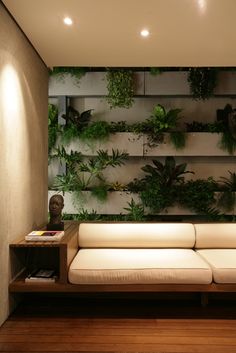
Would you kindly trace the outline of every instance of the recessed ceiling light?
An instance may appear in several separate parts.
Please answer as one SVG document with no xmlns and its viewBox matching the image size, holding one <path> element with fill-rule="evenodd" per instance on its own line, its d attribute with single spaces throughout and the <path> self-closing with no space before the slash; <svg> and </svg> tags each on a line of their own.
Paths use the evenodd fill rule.
<svg viewBox="0 0 236 353">
<path fill-rule="evenodd" d="M 73 24 L 73 22 L 71 18 L 69 17 L 65 17 L 63 20 L 64 24 L 68 25 L 69 26 Z"/>
<path fill-rule="evenodd" d="M 144 29 L 140 32 L 141 36 L 146 37 L 148 37 L 150 33 L 149 30 L 145 29 Z"/>
</svg>

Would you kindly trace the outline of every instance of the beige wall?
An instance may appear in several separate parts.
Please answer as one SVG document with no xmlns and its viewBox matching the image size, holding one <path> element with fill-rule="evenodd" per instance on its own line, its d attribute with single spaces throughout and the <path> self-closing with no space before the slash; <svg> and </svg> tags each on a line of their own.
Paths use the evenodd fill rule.
<svg viewBox="0 0 236 353">
<path fill-rule="evenodd" d="M 46 67 L 20 30 L 0 3 L 0 21 L 1 25 L 0 38 L 0 193 L 1 197 L 0 210 L 0 317 L 0 324 L 7 318 L 10 308 L 8 294 L 8 284 L 11 277 L 11 268 L 9 260 L 9 243 L 14 239 L 24 234 L 47 220 L 47 111 L 48 75 Z"/>
</svg>

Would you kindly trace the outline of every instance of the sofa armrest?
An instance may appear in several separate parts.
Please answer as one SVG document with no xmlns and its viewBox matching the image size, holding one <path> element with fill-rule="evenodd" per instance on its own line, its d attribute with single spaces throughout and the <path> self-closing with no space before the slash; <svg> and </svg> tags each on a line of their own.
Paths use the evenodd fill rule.
<svg viewBox="0 0 236 353">
<path fill-rule="evenodd" d="M 68 273 L 69 267 L 73 259 L 77 253 L 78 251 L 78 235 L 79 223 L 77 222 L 71 222 L 71 221 L 65 224 L 66 236 L 62 239 L 60 249 L 60 255 L 59 253 L 60 261 L 60 283 L 68 283 Z"/>
</svg>

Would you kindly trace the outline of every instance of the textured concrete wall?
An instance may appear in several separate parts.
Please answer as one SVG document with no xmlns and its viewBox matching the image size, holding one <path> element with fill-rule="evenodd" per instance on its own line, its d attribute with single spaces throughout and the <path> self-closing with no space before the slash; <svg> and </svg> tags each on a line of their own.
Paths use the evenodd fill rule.
<svg viewBox="0 0 236 353">
<path fill-rule="evenodd" d="M 1 197 L 0 206 L 0 313 L 0 324 L 7 318 L 13 303 L 9 304 L 8 285 L 11 278 L 11 268 L 9 259 L 9 244 L 13 239 L 25 234 L 37 225 L 46 221 L 47 217 L 47 114 L 48 74 L 47 69 L 31 45 L 0 2 L 0 21 L 1 25 L 0 36 L 0 193 Z"/>
</svg>

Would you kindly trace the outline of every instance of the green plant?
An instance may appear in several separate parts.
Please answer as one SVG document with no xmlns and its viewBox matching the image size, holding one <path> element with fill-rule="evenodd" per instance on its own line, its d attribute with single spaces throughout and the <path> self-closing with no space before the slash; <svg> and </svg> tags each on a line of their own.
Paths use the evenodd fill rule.
<svg viewBox="0 0 236 353">
<path fill-rule="evenodd" d="M 82 153 L 80 152 L 70 150 L 72 151 L 68 155 L 64 147 L 65 146 L 62 146 L 55 149 L 55 153 L 52 156 L 52 158 L 56 158 L 59 159 L 60 163 L 64 162 L 66 166 L 67 171 L 74 172 L 78 163 L 82 162 L 83 158 Z"/>
<path fill-rule="evenodd" d="M 209 124 L 196 121 L 194 121 L 190 123 L 185 123 L 187 131 L 188 132 L 207 132 L 208 130 L 208 125 Z"/>
<path fill-rule="evenodd" d="M 197 213 L 207 213 L 207 210 L 214 206 L 216 202 L 215 195 L 215 190 L 217 190 L 217 183 L 211 178 L 205 179 L 189 180 L 181 185 L 178 195 L 178 200 L 179 204 Z"/>
<path fill-rule="evenodd" d="M 109 189 L 115 191 L 123 191 L 127 190 L 127 185 L 123 184 L 124 183 L 119 183 L 117 180 L 116 182 L 109 184 Z"/>
<path fill-rule="evenodd" d="M 180 131 L 174 131 L 170 132 L 170 140 L 172 144 L 173 144 L 176 149 L 176 150 L 183 149 L 185 147 L 186 141 L 186 137 L 185 133 L 184 133 Z"/>
<path fill-rule="evenodd" d="M 93 196 L 95 196 L 100 200 L 104 200 L 107 195 L 107 191 L 109 187 L 106 183 L 105 177 L 103 175 L 103 170 L 109 166 L 113 167 L 122 165 L 127 158 L 128 154 L 124 152 L 120 152 L 117 150 L 112 150 L 112 154 L 113 155 L 109 156 L 107 151 L 101 150 L 97 151 L 97 156 L 94 157 L 85 162 L 83 160 L 82 156 L 80 152 L 73 152 L 72 150 L 70 155 L 67 154 L 64 147 L 58 148 L 56 156 L 60 157 L 60 160 L 65 161 L 67 167 L 67 171 L 66 175 L 59 175 L 55 178 L 54 183 L 52 188 L 64 192 L 69 191 L 73 191 L 78 193 L 78 199 L 82 198 L 81 197 L 81 191 L 91 189 Z"/>
<path fill-rule="evenodd" d="M 208 99 L 212 96 L 217 83 L 217 76 L 218 70 L 215 68 L 200 67 L 196 67 L 194 68 L 189 68 L 188 77 L 188 81 L 190 85 L 190 90 L 192 94 L 194 99 L 198 100 L 204 100 Z"/>
<path fill-rule="evenodd" d="M 145 219 L 144 208 L 142 204 L 135 203 L 135 202 L 132 197 L 131 202 L 128 202 L 128 206 L 130 206 L 123 209 L 129 212 L 128 213 L 125 218 L 126 218 L 127 221 L 144 221 Z"/>
<path fill-rule="evenodd" d="M 182 110 L 180 109 L 172 109 L 167 112 L 162 105 L 158 104 L 154 108 L 150 118 L 146 119 L 143 123 L 136 125 L 136 130 L 140 129 L 140 130 L 148 135 L 149 145 L 154 145 L 163 141 L 163 132 L 173 131 L 177 129 L 178 120 L 180 119 L 179 114 Z"/>
<path fill-rule="evenodd" d="M 59 129 L 58 124 L 58 110 L 56 106 L 52 104 L 48 104 L 48 154 L 50 157 L 50 154 L 56 143 L 58 133 Z"/>
<path fill-rule="evenodd" d="M 95 210 L 93 210 L 90 212 L 82 208 L 80 212 L 77 214 L 63 214 L 63 220 L 67 220 L 84 221 L 99 221 L 101 220 L 101 216 L 100 214 L 99 216 Z"/>
<path fill-rule="evenodd" d="M 104 121 L 96 121 L 98 122 L 93 122 L 84 128 L 83 129 L 79 135 L 80 139 L 88 144 L 96 140 L 103 141 L 107 140 L 110 134 L 110 125 L 108 122 Z"/>
<path fill-rule="evenodd" d="M 111 133 L 122 132 L 130 132 L 132 128 L 132 126 L 131 126 L 125 121 L 119 121 L 117 122 L 111 122 L 110 127 L 110 131 Z"/>
<path fill-rule="evenodd" d="M 189 171 L 186 171 L 187 163 L 176 165 L 174 157 L 166 157 L 165 164 L 163 164 L 157 160 L 153 160 L 154 167 L 150 165 L 146 165 L 141 168 L 146 174 L 144 178 L 138 183 L 138 187 L 141 188 L 140 196 L 142 201 L 144 205 L 150 208 L 153 212 L 158 213 L 165 210 L 176 202 L 179 184 L 184 183 L 184 175 L 188 173 L 194 173 Z M 136 184 L 137 187 L 137 181 Z"/>
<path fill-rule="evenodd" d="M 129 108 L 133 105 L 134 86 L 133 73 L 131 70 L 119 69 L 107 69 L 106 77 L 108 94 L 106 98 L 110 108 L 117 108 L 115 107 L 124 108 Z"/>
<path fill-rule="evenodd" d="M 193 174 L 194 173 L 190 171 L 186 171 L 187 164 L 185 163 L 177 165 L 176 164 L 174 157 L 167 157 L 165 158 L 165 162 L 163 165 L 160 161 L 156 160 L 152 160 L 153 163 L 155 167 L 154 167 L 150 165 L 146 165 L 140 169 L 144 170 L 143 171 L 147 173 L 147 174 L 143 180 L 147 182 L 153 180 L 163 187 L 170 187 L 173 185 L 184 181 L 184 179 L 183 175 L 185 174 L 189 174 L 189 173 Z"/>
<path fill-rule="evenodd" d="M 55 178 L 52 188 L 54 190 L 65 192 L 71 192 L 79 190 L 81 190 L 81 186 L 78 185 L 78 180 L 76 174 L 75 174 L 71 172 L 67 172 L 67 174 L 63 175 L 57 175 Z"/>
<path fill-rule="evenodd" d="M 54 76 L 55 77 L 59 80 L 64 80 L 66 75 L 69 74 L 74 80 L 77 85 L 79 85 L 81 79 L 86 73 L 86 69 L 81 67 L 53 67 L 49 72 L 50 76 Z"/>
<path fill-rule="evenodd" d="M 220 146 L 223 150 L 227 150 L 229 154 L 233 154 L 235 152 L 236 148 L 236 115 L 235 111 L 230 104 L 226 104 L 226 106 L 222 109 L 218 109 L 217 112 L 217 118 L 222 129 L 221 128 L 222 133 L 221 137 Z"/>
<path fill-rule="evenodd" d="M 226 129 L 222 134 L 220 143 L 220 147 L 224 150 L 228 151 L 229 154 L 233 155 L 236 149 L 236 139 L 235 139 L 230 131 Z"/>
<path fill-rule="evenodd" d="M 220 222 L 224 222 L 228 220 L 226 220 L 226 215 L 221 213 L 217 208 L 213 207 L 208 207 L 210 208 L 206 208 L 205 212 L 205 216 L 206 216 L 208 221 Z"/>
<path fill-rule="evenodd" d="M 218 201 L 218 206 L 223 208 L 224 210 L 228 211 L 232 211 L 234 208 L 236 201 L 235 193 L 236 191 L 236 173 L 228 171 L 229 173 L 229 178 L 225 177 L 221 177 L 219 181 L 221 183 L 220 187 L 222 191 L 220 194 Z"/>
<path fill-rule="evenodd" d="M 103 202 L 107 199 L 108 185 L 104 184 L 106 183 L 102 183 L 96 186 L 93 186 L 91 190 L 91 194 L 101 202 Z"/>
<path fill-rule="evenodd" d="M 91 116 L 93 109 L 87 110 L 83 112 L 80 114 L 77 110 L 72 107 L 68 107 L 66 114 L 62 115 L 62 119 L 63 117 L 66 121 L 66 123 L 63 127 L 62 138 L 62 143 L 67 143 L 72 139 L 79 136 L 83 130 L 87 127 L 91 118 Z"/>
<path fill-rule="evenodd" d="M 150 70 L 150 74 L 154 76 L 160 75 L 163 71 L 163 69 L 161 68 L 155 67 L 151 67 Z"/>
</svg>

